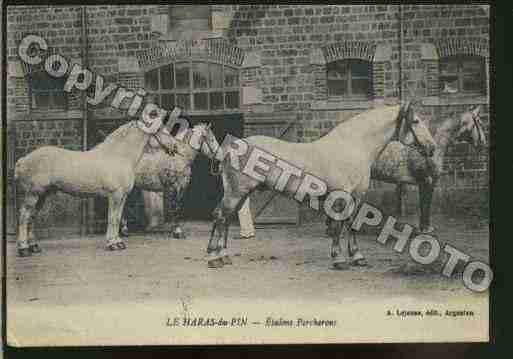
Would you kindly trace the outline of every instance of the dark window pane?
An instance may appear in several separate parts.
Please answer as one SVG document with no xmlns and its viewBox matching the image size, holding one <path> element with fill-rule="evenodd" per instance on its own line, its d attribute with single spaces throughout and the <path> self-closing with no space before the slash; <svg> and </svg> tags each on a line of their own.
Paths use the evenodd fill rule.
<svg viewBox="0 0 513 359">
<path fill-rule="evenodd" d="M 161 100 L 160 95 L 156 93 L 152 94 L 150 92 L 149 96 L 151 96 L 155 104 L 159 105 L 160 107 L 161 105 Z"/>
<path fill-rule="evenodd" d="M 452 58 L 454 59 L 448 59 L 442 60 L 440 66 L 440 70 L 442 74 L 456 74 L 458 71 L 458 62 L 456 58 Z"/>
<path fill-rule="evenodd" d="M 37 90 L 43 91 L 50 90 L 63 90 L 65 82 L 65 78 L 56 78 L 52 77 L 45 73 L 41 72 L 37 72 L 32 75 L 32 89 Z"/>
<path fill-rule="evenodd" d="M 465 58 L 462 62 L 462 69 L 465 74 L 480 74 L 482 71 L 482 60 L 478 58 L 467 57 L 469 58 Z"/>
<path fill-rule="evenodd" d="M 208 83 L 209 73 L 208 64 L 206 63 L 193 63 L 193 84 L 195 89 L 197 89 L 202 88 L 200 89 L 208 88 Z"/>
<path fill-rule="evenodd" d="M 465 92 L 473 92 L 475 93 L 482 92 L 484 87 L 484 82 L 482 77 L 478 75 L 474 76 L 465 76 L 463 79 L 463 89 L 461 89 Z"/>
<path fill-rule="evenodd" d="M 449 94 L 455 93 L 459 92 L 458 80 L 457 76 L 446 76 L 440 78 L 440 88 L 442 93 Z"/>
<path fill-rule="evenodd" d="M 225 87 L 239 87 L 239 83 L 238 72 L 235 68 L 225 67 L 224 69 Z"/>
<path fill-rule="evenodd" d="M 328 86 L 328 95 L 331 96 L 339 96 L 346 95 L 348 91 L 348 84 L 347 80 L 328 80 L 327 84 Z"/>
<path fill-rule="evenodd" d="M 67 107 L 66 95 L 63 93 L 55 93 L 53 96 L 53 100 L 54 104 L 53 108 L 58 109 L 66 109 Z"/>
<path fill-rule="evenodd" d="M 174 94 L 162 94 L 161 97 L 161 102 L 160 106 L 164 109 L 170 111 L 174 110 L 175 104 Z"/>
<path fill-rule="evenodd" d="M 210 64 L 209 68 L 210 72 L 210 87 L 213 88 L 222 88 L 223 86 L 223 70 L 221 65 L 215 64 Z"/>
<path fill-rule="evenodd" d="M 352 73 L 352 77 L 364 78 L 368 78 L 369 76 L 369 63 L 365 61 L 354 61 L 352 64 L 351 69 Z"/>
<path fill-rule="evenodd" d="M 369 81 L 366 79 L 353 79 L 352 82 L 352 94 L 355 95 L 367 96 L 368 95 L 369 87 Z"/>
<path fill-rule="evenodd" d="M 172 64 L 164 66 L 160 69 L 161 83 L 161 88 L 164 89 L 173 89 L 174 87 L 174 68 Z"/>
<path fill-rule="evenodd" d="M 222 109 L 224 108 L 223 99 L 223 93 L 221 92 L 212 92 L 214 93 L 210 93 L 210 104 L 211 110 L 217 110 Z"/>
<path fill-rule="evenodd" d="M 50 105 L 50 97 L 48 93 L 39 93 L 34 96 L 35 101 L 35 107 L 38 108 L 48 108 Z"/>
<path fill-rule="evenodd" d="M 155 69 L 145 73 L 145 86 L 147 90 L 158 90 L 158 69 Z"/>
<path fill-rule="evenodd" d="M 329 63 L 327 66 L 327 75 L 329 79 L 337 79 L 346 78 L 349 70 L 349 67 L 347 61 L 336 61 Z"/>
<path fill-rule="evenodd" d="M 194 109 L 197 110 L 208 110 L 208 93 L 195 93 L 194 95 L 193 93 L 194 101 Z"/>
<path fill-rule="evenodd" d="M 176 97 L 176 106 L 186 110 L 190 109 L 190 94 L 177 94 Z"/>
<path fill-rule="evenodd" d="M 227 92 L 225 97 L 226 107 L 228 109 L 234 109 L 239 108 L 239 92 Z"/>
<path fill-rule="evenodd" d="M 176 88 L 181 89 L 189 89 L 190 87 L 190 68 L 188 63 L 177 63 L 175 68 L 176 74 Z"/>
</svg>

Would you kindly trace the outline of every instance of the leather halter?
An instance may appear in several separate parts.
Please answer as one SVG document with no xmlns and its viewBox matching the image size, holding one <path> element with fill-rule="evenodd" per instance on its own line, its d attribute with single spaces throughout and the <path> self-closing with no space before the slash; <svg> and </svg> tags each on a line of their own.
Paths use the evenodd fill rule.
<svg viewBox="0 0 513 359">
<path fill-rule="evenodd" d="M 471 129 L 472 132 L 475 128 L 478 132 L 479 140 L 484 140 L 482 141 L 484 144 L 485 140 L 484 142 L 485 139 L 481 139 L 482 131 L 482 125 L 480 121 L 480 117 L 479 113 L 476 115 L 475 116 L 473 111 L 472 110 L 471 114 L 473 122 L 473 125 Z"/>
<path fill-rule="evenodd" d="M 181 155 L 178 151 L 176 147 L 176 145 L 169 147 L 162 143 L 158 134 L 153 134 L 152 136 L 156 141 L 163 151 L 168 155 L 172 157 L 173 157 L 177 154 L 179 154 Z"/>
<path fill-rule="evenodd" d="M 406 120 L 411 104 L 409 104 L 407 109 L 402 109 L 399 116 L 394 133 L 391 139 L 391 141 L 397 141 L 401 142 L 404 146 L 414 146 L 418 144 L 420 144 L 420 142 L 417 137 L 410 125 L 409 129 L 412 133 L 414 137 L 415 143 L 414 145 L 404 144 L 406 143 L 402 142 L 400 137 L 402 128 L 406 125 Z"/>
</svg>

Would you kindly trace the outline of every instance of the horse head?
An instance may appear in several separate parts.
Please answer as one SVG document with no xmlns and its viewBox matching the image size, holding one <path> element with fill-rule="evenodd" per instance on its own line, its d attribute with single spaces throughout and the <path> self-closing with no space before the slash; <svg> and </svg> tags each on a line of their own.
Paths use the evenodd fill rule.
<svg viewBox="0 0 513 359">
<path fill-rule="evenodd" d="M 144 132 L 148 134 L 153 135 L 161 131 L 166 120 L 170 116 L 178 116 L 181 110 L 176 107 L 170 115 L 167 111 L 161 108 L 156 104 L 149 102 L 145 107 L 141 113 L 138 120 L 136 122 L 137 127 Z"/>
<path fill-rule="evenodd" d="M 477 106 L 477 107 L 465 112 L 460 115 L 459 124 L 455 137 L 459 141 L 465 141 L 471 143 L 476 150 L 479 150 L 487 146 L 487 142 L 485 134 L 483 129 L 483 125 L 480 118 L 480 114 L 481 106 Z"/>
<path fill-rule="evenodd" d="M 195 133 L 196 137 L 200 139 L 201 152 L 209 158 L 213 158 L 217 152 L 219 148 L 219 144 L 211 128 L 211 123 L 200 123 L 193 127 L 192 131 Z"/>
<path fill-rule="evenodd" d="M 150 147 L 156 149 L 160 149 L 167 153 L 168 155 L 172 156 L 178 152 L 177 147 L 177 141 L 171 134 L 169 130 L 168 126 L 164 125 L 159 128 L 156 132 L 152 134 L 148 142 Z M 181 108 L 176 107 L 171 113 L 167 113 L 163 116 L 162 123 L 168 122 L 173 122 L 181 113 Z M 155 112 L 153 115 L 155 116 Z"/>
<path fill-rule="evenodd" d="M 400 142 L 408 146 L 415 146 L 424 156 L 432 157 L 436 148 L 436 144 L 424 120 L 415 112 L 413 106 L 413 101 L 407 105 L 405 110 L 400 114 L 399 119 L 398 127 L 396 130 L 396 136 Z"/>
</svg>

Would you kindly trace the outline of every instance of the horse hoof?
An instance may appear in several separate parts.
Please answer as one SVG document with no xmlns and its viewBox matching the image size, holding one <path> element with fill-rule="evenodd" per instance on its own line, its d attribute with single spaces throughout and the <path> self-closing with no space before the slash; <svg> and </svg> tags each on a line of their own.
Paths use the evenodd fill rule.
<svg viewBox="0 0 513 359">
<path fill-rule="evenodd" d="M 176 232 L 172 234 L 172 237 L 175 239 L 185 239 L 185 234 L 182 232 Z"/>
<path fill-rule="evenodd" d="M 357 266 L 364 267 L 368 266 L 368 263 L 366 259 L 365 258 L 362 258 L 354 260 L 351 263 L 352 266 Z"/>
<path fill-rule="evenodd" d="M 120 237 L 127 238 L 129 235 L 127 231 L 120 231 L 119 234 Z"/>
<path fill-rule="evenodd" d="M 29 248 L 19 248 L 18 251 L 18 256 L 21 257 L 28 257 L 32 255 L 32 253 Z"/>
<path fill-rule="evenodd" d="M 349 264 L 346 262 L 335 262 L 337 263 L 333 263 L 332 269 L 337 270 L 348 270 L 349 268 Z"/>
<path fill-rule="evenodd" d="M 34 245 L 30 245 L 29 248 L 31 253 L 41 253 L 42 251 L 39 245 L 37 244 L 32 244 Z"/>
<path fill-rule="evenodd" d="M 110 251 L 114 251 L 126 249 L 126 245 L 122 242 L 118 242 L 120 243 L 116 243 L 110 244 L 106 246 L 106 250 Z"/>
<path fill-rule="evenodd" d="M 233 263 L 231 259 L 228 255 L 226 255 L 221 258 L 221 259 L 224 265 L 232 265 Z"/>
<path fill-rule="evenodd" d="M 213 259 L 208 261 L 208 268 L 222 268 L 224 264 L 224 263 L 222 258 L 216 258 L 218 259 Z"/>
</svg>

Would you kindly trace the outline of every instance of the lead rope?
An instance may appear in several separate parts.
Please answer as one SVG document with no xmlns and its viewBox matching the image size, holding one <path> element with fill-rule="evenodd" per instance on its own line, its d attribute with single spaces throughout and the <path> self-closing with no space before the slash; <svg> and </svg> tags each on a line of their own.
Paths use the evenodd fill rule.
<svg viewBox="0 0 513 359">
<path fill-rule="evenodd" d="M 219 145 L 217 149 L 213 155 L 209 159 L 209 170 L 211 175 L 217 177 L 221 175 L 222 171 L 221 165 L 221 161 L 217 160 L 217 154 L 220 149 L 221 149 L 221 145 Z"/>
</svg>

